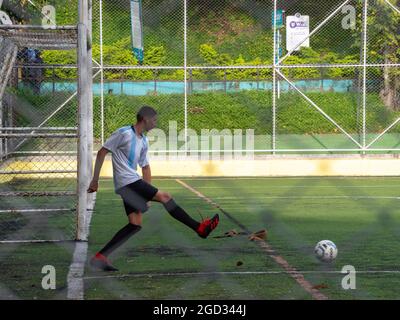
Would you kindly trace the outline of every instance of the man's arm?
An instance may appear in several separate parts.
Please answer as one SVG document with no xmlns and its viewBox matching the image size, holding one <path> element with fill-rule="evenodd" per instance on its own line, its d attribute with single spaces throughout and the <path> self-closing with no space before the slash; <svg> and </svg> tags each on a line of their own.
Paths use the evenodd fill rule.
<svg viewBox="0 0 400 320">
<path fill-rule="evenodd" d="M 150 165 L 147 165 L 142 168 L 142 170 L 143 180 L 150 184 L 151 184 L 151 172 Z"/>
<path fill-rule="evenodd" d="M 97 153 L 96 161 L 95 163 L 95 167 L 92 180 L 89 187 L 87 191 L 90 193 L 95 192 L 97 191 L 98 187 L 98 182 L 102 165 L 106 156 L 109 151 L 106 148 L 102 147 Z"/>
</svg>

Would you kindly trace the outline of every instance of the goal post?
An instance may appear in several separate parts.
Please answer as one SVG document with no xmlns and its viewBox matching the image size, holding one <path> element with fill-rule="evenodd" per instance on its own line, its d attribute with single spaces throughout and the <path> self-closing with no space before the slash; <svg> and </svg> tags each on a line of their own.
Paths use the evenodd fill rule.
<svg viewBox="0 0 400 320">
<path fill-rule="evenodd" d="M 80 0 L 79 5 L 78 42 L 78 110 L 79 128 L 78 139 L 79 143 L 78 150 L 78 196 L 77 217 L 76 240 L 87 240 L 87 236 L 88 211 L 91 207 L 92 195 L 87 193 L 92 175 L 93 132 L 93 108 L 92 85 L 92 45 L 91 24 L 92 0 Z"/>
</svg>

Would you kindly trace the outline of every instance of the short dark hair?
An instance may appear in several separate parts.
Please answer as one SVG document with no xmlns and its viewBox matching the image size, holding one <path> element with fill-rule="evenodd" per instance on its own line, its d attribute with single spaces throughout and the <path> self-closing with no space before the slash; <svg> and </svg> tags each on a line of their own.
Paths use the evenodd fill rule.
<svg viewBox="0 0 400 320">
<path fill-rule="evenodd" d="M 149 118 L 153 117 L 158 114 L 157 113 L 156 110 L 149 106 L 144 105 L 146 106 L 144 106 L 143 105 L 137 113 L 136 117 L 138 122 L 142 121 L 144 117 Z"/>
</svg>

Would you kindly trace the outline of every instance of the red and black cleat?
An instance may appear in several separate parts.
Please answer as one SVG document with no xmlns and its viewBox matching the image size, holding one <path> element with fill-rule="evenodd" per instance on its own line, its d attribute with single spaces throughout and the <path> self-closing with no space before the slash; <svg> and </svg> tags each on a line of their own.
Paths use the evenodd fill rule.
<svg viewBox="0 0 400 320">
<path fill-rule="evenodd" d="M 219 222 L 219 216 L 217 213 L 214 217 L 210 219 L 208 218 L 202 221 L 199 226 L 197 230 L 197 234 L 202 238 L 207 238 L 210 233 L 216 228 Z"/>
<path fill-rule="evenodd" d="M 93 257 L 91 258 L 90 262 L 90 266 L 95 269 L 99 269 L 105 271 L 118 271 L 118 269 L 113 266 L 107 257 L 99 253 L 98 253 Z"/>
</svg>

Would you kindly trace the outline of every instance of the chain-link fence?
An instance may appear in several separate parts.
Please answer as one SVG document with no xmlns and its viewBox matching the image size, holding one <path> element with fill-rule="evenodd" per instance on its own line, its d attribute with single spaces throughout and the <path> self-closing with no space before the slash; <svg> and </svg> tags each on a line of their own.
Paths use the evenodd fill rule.
<svg viewBox="0 0 400 320">
<path fill-rule="evenodd" d="M 129 1 L 93 1 L 93 47 L 94 137 L 98 147 L 117 128 L 134 122 L 135 113 L 142 104 L 153 105 L 159 112 L 159 130 L 149 134 L 153 152 L 170 153 L 211 152 L 231 150 L 271 154 L 338 153 L 397 153 L 400 115 L 399 44 L 399 4 L 393 0 L 331 0 L 318 7 L 307 1 L 270 2 L 258 0 L 212 1 L 157 0 Z M 17 29 L 3 25 L 0 30 L 1 56 L 1 169 L 2 223 L 9 226 L 13 214 L 25 214 L 30 217 L 32 212 L 43 210 L 45 215 L 69 216 L 73 222 L 76 194 L 78 101 L 77 60 L 76 44 L 77 40 L 78 1 L 40 1 L 29 6 L 9 0 L 2 3 L 14 24 L 22 23 Z M 52 9 L 48 5 L 57 8 L 57 25 L 73 25 L 53 29 L 32 26 L 53 22 Z M 164 137 L 164 144 L 156 140 Z"/>
<path fill-rule="evenodd" d="M 77 182 L 79 165 L 78 135 L 82 130 L 79 125 L 78 108 L 83 89 L 79 88 L 78 79 L 79 68 L 78 45 L 79 32 L 78 23 L 78 2 L 64 1 L 25 1 L 2 1 L 0 33 L 0 60 L 1 64 L 0 101 L 0 242 L 30 241 L 55 241 L 75 239 L 77 235 L 78 186 Z"/>
<path fill-rule="evenodd" d="M 68 74 L 70 83 L 76 84 L 76 65 L 68 67 L 44 65 L 42 55 L 46 55 L 49 50 L 59 50 L 76 51 L 76 28 L 62 28 L 54 30 L 48 30 L 37 27 L 27 27 L 13 28 L 5 26 L 1 29 L 3 69 L 7 69 L 2 80 L 3 89 L 1 99 L 1 107 L 2 123 L 0 136 L 1 142 L 0 184 L 1 214 L 0 241 L 29 240 L 54 240 L 73 239 L 75 235 L 76 186 L 77 166 L 76 154 L 77 142 L 77 106 L 76 93 L 64 87 L 49 88 L 45 85 L 51 77 L 54 81 L 57 74 Z M 10 48 L 16 49 L 10 57 Z"/>
<path fill-rule="evenodd" d="M 224 0 L 93 0 L 93 68 L 83 81 L 78 66 L 83 57 L 76 51 L 78 35 L 78 1 L 61 0 L 5 1 L 0 2 L 14 26 L 7 26 L 5 16 L 1 14 L 0 48 L 0 242 L 58 240 L 77 238 L 77 223 L 84 222 L 86 207 L 86 198 L 78 200 L 89 180 L 78 169 L 90 161 L 90 144 L 82 143 L 82 137 L 90 135 L 93 124 L 95 142 L 100 146 L 115 129 L 133 123 L 137 109 L 145 103 L 154 107 L 159 111 L 159 130 L 150 132 L 151 152 L 163 154 L 220 151 L 232 150 L 268 154 L 399 153 L 400 94 L 399 48 L 400 38 L 400 4 L 398 0 L 330 0 L 316 5 L 314 1 Z M 82 128 L 86 111 L 82 104 L 82 83 L 90 84 L 90 77 L 94 80 L 93 123 L 88 111 L 88 127 Z M 171 246 L 188 241 L 167 226 L 164 236 Z M 56 8 L 56 28 L 42 28 L 43 23 L 52 23 L 52 9 L 47 4 Z M 215 267 L 217 261 L 208 261 L 212 256 L 206 256 L 204 267 Z M 293 238 L 286 226 L 281 233 L 293 243 Z M 23 263 L 25 249 L 21 248 L 16 257 Z M 40 255 L 40 248 L 33 254 L 29 248 L 28 259 Z M 192 291 L 198 284 L 189 281 L 186 290 Z M 341 193 L 348 192 L 349 185 L 344 185 Z M 265 220 L 268 226 L 272 217 L 268 214 Z M 290 188 L 284 198 L 295 192 Z M 188 255 L 198 256 L 189 248 Z M 120 288 L 110 286 L 110 293 Z M 156 140 L 165 137 L 164 145 Z M 300 183 L 295 190 L 303 190 Z M 235 282 L 222 285 L 235 286 Z M 237 192 L 244 192 L 237 186 Z"/>
<path fill-rule="evenodd" d="M 167 137 L 165 152 L 172 152 L 198 149 L 207 152 L 212 149 L 229 149 L 230 145 L 215 147 L 201 144 L 202 129 L 214 129 L 217 135 L 243 133 L 242 143 L 233 144 L 231 148 L 241 150 L 250 149 L 245 143 L 246 129 L 251 129 L 254 135 L 250 148 L 259 153 L 323 153 L 390 153 L 398 151 L 399 89 L 399 3 L 393 0 L 330 0 L 317 6 L 310 1 L 276 1 L 254 0 L 214 1 L 155 0 L 131 1 L 120 0 L 114 1 L 100 0 L 94 2 L 93 28 L 94 56 L 100 64 L 101 75 L 95 85 L 95 105 L 94 122 L 96 143 L 101 144 L 116 128 L 133 122 L 136 110 L 143 104 L 150 104 L 160 111 L 160 127 Z M 174 144 L 169 143 L 171 120 L 182 137 Z M 158 139 L 149 133 L 151 142 Z M 197 141 L 190 138 L 195 132 Z M 143 55 L 137 54 L 143 48 Z"/>
</svg>

